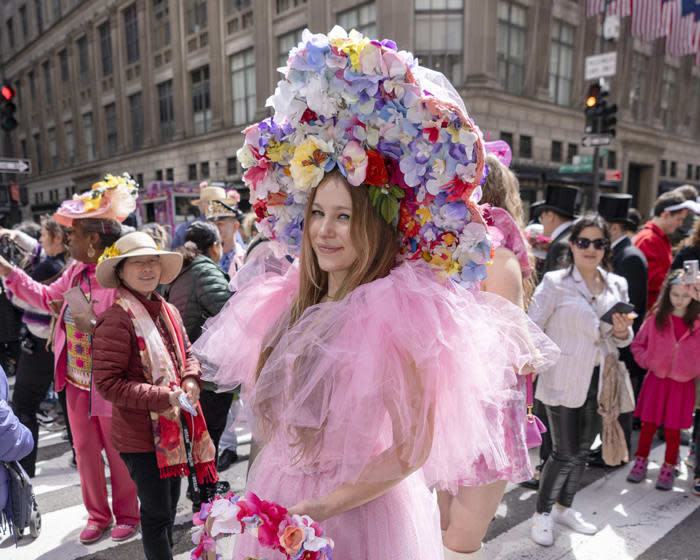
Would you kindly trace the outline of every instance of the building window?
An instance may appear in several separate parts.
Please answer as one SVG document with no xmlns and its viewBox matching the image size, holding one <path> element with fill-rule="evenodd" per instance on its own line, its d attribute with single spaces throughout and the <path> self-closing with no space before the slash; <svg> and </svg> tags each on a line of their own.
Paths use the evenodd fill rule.
<svg viewBox="0 0 700 560">
<path fill-rule="evenodd" d="M 88 50 L 87 37 L 84 36 L 77 40 L 77 44 L 79 59 L 79 69 L 80 81 L 82 85 L 86 85 L 89 81 L 89 63 Z"/>
<path fill-rule="evenodd" d="M 45 86 L 46 96 L 47 105 L 51 106 L 53 104 L 53 100 L 52 81 L 51 76 L 50 65 L 49 61 L 45 61 L 42 65 L 42 68 Z"/>
<path fill-rule="evenodd" d="M 58 169 L 59 165 L 58 151 L 57 146 L 56 131 L 55 127 L 47 130 L 50 164 L 51 162 L 51 169 L 55 170 Z"/>
<path fill-rule="evenodd" d="M 462 84 L 463 28 L 463 0 L 415 0 L 415 49 L 416 57 L 420 59 L 422 65 L 444 73 L 457 88 Z"/>
<path fill-rule="evenodd" d="M 608 151 L 607 162 L 607 169 L 609 169 L 613 170 L 617 168 L 616 152 L 614 150 L 610 150 Z"/>
<path fill-rule="evenodd" d="M 505 131 L 501 131 L 500 136 L 500 138 L 510 146 L 512 147 L 513 145 L 513 133 Z"/>
<path fill-rule="evenodd" d="M 303 28 L 302 28 L 283 34 L 278 37 L 278 67 L 286 66 L 289 52 L 292 48 L 297 46 L 301 39 Z"/>
<path fill-rule="evenodd" d="M 38 32 L 41 33 L 43 32 L 43 21 L 42 4 L 42 0 L 34 0 L 35 5 L 36 17 Z"/>
<path fill-rule="evenodd" d="M 256 105 L 256 89 L 254 49 L 251 48 L 231 56 L 231 71 L 232 87 L 233 109 L 233 125 L 239 125 L 244 124 L 252 121 L 255 113 Z"/>
<path fill-rule="evenodd" d="M 20 18 L 21 22 L 23 38 L 25 42 L 29 39 L 28 21 L 26 9 L 26 5 L 22 5 L 19 9 Z"/>
<path fill-rule="evenodd" d="M 10 18 L 6 21 L 6 27 L 8 36 L 8 40 L 10 49 L 14 49 L 15 45 L 15 41 L 13 24 L 13 20 L 14 19 Z"/>
<path fill-rule="evenodd" d="M 675 161 L 671 161 L 670 166 L 670 177 L 675 178 L 677 175 L 677 162 Z"/>
<path fill-rule="evenodd" d="M 643 95 L 647 85 L 646 82 L 647 77 L 646 73 L 649 63 L 649 57 L 637 52 L 633 52 L 632 59 L 632 68 L 630 89 L 629 96 L 629 105 L 632 116 L 634 120 L 640 120 L 643 101 Z"/>
<path fill-rule="evenodd" d="M 573 78 L 573 56 L 575 29 L 574 27 L 558 20 L 554 20 L 552 25 L 550 59 L 549 64 L 549 93 L 554 102 L 560 105 L 568 106 L 571 101 L 571 89 Z"/>
<path fill-rule="evenodd" d="M 191 73 L 192 87 L 194 130 L 195 135 L 206 133 L 211 127 L 211 121 L 212 115 L 211 111 L 210 96 L 209 65 L 207 65 L 195 70 Z"/>
<path fill-rule="evenodd" d="M 156 51 L 161 49 L 170 45 L 171 41 L 169 18 L 169 4 L 168 0 L 153 0 L 153 8 L 154 18 L 153 35 L 152 39 L 153 43 L 153 50 Z"/>
<path fill-rule="evenodd" d="M 574 143 L 569 143 L 567 149 L 567 163 L 573 163 L 573 158 L 577 155 L 578 151 L 578 145 Z"/>
<path fill-rule="evenodd" d="M 126 54 L 127 64 L 131 64 L 136 62 L 140 59 L 139 45 L 137 12 L 136 5 L 134 4 L 125 9 L 123 13 L 125 30 Z"/>
<path fill-rule="evenodd" d="M 532 137 L 527 135 L 523 135 L 521 134 L 519 138 L 519 156 L 522 158 L 532 158 Z"/>
<path fill-rule="evenodd" d="M 59 52 L 59 61 L 61 76 L 61 80 L 65 82 L 69 80 L 69 70 L 67 50 L 65 48 Z"/>
<path fill-rule="evenodd" d="M 207 27 L 207 0 L 188 0 L 186 3 L 186 16 L 187 30 L 188 34 L 197 33 L 206 29 Z"/>
<path fill-rule="evenodd" d="M 252 0 L 226 0 L 225 9 L 225 14 L 227 18 L 227 34 L 230 35 L 242 30 L 252 27 L 254 14 L 252 8 Z"/>
<path fill-rule="evenodd" d="M 42 165 L 40 134 L 38 133 L 33 135 L 36 157 L 36 164 L 37 172 L 41 175 L 43 166 Z"/>
<path fill-rule="evenodd" d="M 663 159 L 660 162 L 660 175 L 662 176 L 666 176 L 667 172 L 667 161 Z"/>
<path fill-rule="evenodd" d="M 692 180 L 693 172 L 693 165 L 691 164 L 687 164 L 686 179 L 688 180 Z"/>
<path fill-rule="evenodd" d="M 166 168 L 166 181 L 171 182 L 175 181 L 174 180 L 174 169 L 172 168 Z"/>
<path fill-rule="evenodd" d="M 30 88 L 30 92 L 32 101 L 36 101 L 36 89 L 35 76 L 34 71 L 30 71 L 29 73 L 28 71 L 28 79 Z"/>
<path fill-rule="evenodd" d="M 696 181 L 700 181 L 700 165 L 697 165 L 695 169 L 695 179 Z"/>
<path fill-rule="evenodd" d="M 107 148 L 108 154 L 112 155 L 116 154 L 118 145 L 117 126 L 116 103 L 110 103 L 104 107 Z"/>
<path fill-rule="evenodd" d="M 131 118 L 132 151 L 138 150 L 143 146 L 144 124 L 144 119 L 142 98 L 142 94 L 140 92 L 129 96 L 129 103 Z"/>
<path fill-rule="evenodd" d="M 156 181 L 163 181 L 163 170 L 159 169 L 160 170 L 156 170 Z"/>
<path fill-rule="evenodd" d="M 136 181 L 139 188 L 143 188 L 145 186 L 143 182 L 144 178 L 144 177 L 143 173 L 138 173 L 136 176 Z"/>
<path fill-rule="evenodd" d="M 197 179 L 197 167 L 195 163 L 188 165 L 188 180 L 193 181 Z"/>
<path fill-rule="evenodd" d="M 98 27 L 99 32 L 101 55 L 102 73 L 103 77 L 110 76 L 113 70 L 112 63 L 112 49 L 110 25 L 109 21 L 107 21 Z"/>
<path fill-rule="evenodd" d="M 237 157 L 233 156 L 235 157 L 231 157 L 227 158 L 227 175 L 230 176 L 234 176 L 238 175 Z"/>
<path fill-rule="evenodd" d="M 54 21 L 58 21 L 62 16 L 62 0 L 53 0 L 53 15 Z"/>
<path fill-rule="evenodd" d="M 552 141 L 551 146 L 551 158 L 550 158 L 552 162 L 562 162 L 562 141 Z"/>
<path fill-rule="evenodd" d="M 276 14 L 282 13 L 290 9 L 306 4 L 308 0 L 276 0 Z"/>
<path fill-rule="evenodd" d="M 175 129 L 174 110 L 173 97 L 172 80 L 168 80 L 157 85 L 157 89 L 159 105 L 159 117 L 161 141 L 168 142 L 172 140 L 174 135 Z"/>
<path fill-rule="evenodd" d="M 66 151 L 67 163 L 70 167 L 74 163 L 75 159 L 75 141 L 72 121 L 66 121 L 64 124 L 64 128 L 66 143 Z"/>
<path fill-rule="evenodd" d="M 95 144 L 93 114 L 90 112 L 83 115 L 83 126 L 85 137 L 86 155 L 87 161 L 93 161 L 95 158 Z"/>
<path fill-rule="evenodd" d="M 209 178 L 210 174 L 209 166 L 209 162 L 207 161 L 205 162 L 201 162 L 200 165 L 200 172 L 201 178 Z"/>
<path fill-rule="evenodd" d="M 663 124 L 666 129 L 670 129 L 672 125 L 673 101 L 672 97 L 675 90 L 676 79 L 677 75 L 677 70 L 669 65 L 664 66 L 662 88 L 660 102 L 660 114 Z"/>
<path fill-rule="evenodd" d="M 499 80 L 502 87 L 510 93 L 523 94 L 525 75 L 525 49 L 526 27 L 526 12 L 524 8 L 514 3 L 504 0 L 499 0 L 498 7 L 498 43 L 497 47 Z"/>
<path fill-rule="evenodd" d="M 374 1 L 340 12 L 337 17 L 338 24 L 342 27 L 347 30 L 355 29 L 361 33 L 366 37 L 373 39 L 377 37 L 376 26 L 376 9 L 375 2 Z"/>
</svg>

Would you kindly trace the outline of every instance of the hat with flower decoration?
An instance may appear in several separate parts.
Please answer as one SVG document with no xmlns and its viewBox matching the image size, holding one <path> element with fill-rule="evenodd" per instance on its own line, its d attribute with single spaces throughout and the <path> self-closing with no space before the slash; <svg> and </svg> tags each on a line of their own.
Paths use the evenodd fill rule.
<svg viewBox="0 0 700 560">
<path fill-rule="evenodd" d="M 266 104 L 274 109 L 274 115 L 245 129 L 245 142 L 238 155 L 262 233 L 283 242 L 291 253 L 299 252 L 304 208 L 309 192 L 318 185 L 326 173 L 337 167 L 353 188 L 368 188 L 370 199 L 380 216 L 399 230 L 402 259 L 423 259 L 437 266 L 450 277 L 466 285 L 474 285 L 486 276 L 485 265 L 491 260 L 492 244 L 477 205 L 484 173 L 484 146 L 481 133 L 467 113 L 461 98 L 443 74 L 421 67 L 410 52 L 399 51 L 392 40 L 373 41 L 354 30 L 349 33 L 336 25 L 327 36 L 304 30 L 300 44 L 291 50 L 286 67 L 279 69 L 285 75 Z"/>
<path fill-rule="evenodd" d="M 64 226 L 70 227 L 74 219 L 92 218 L 107 219 L 112 219 L 122 222 L 136 209 L 136 200 L 138 196 L 138 185 L 127 172 L 119 176 L 107 174 L 103 180 L 93 184 L 90 190 L 80 194 L 75 194 L 72 199 L 64 201 L 53 216 L 57 222 Z"/>
</svg>

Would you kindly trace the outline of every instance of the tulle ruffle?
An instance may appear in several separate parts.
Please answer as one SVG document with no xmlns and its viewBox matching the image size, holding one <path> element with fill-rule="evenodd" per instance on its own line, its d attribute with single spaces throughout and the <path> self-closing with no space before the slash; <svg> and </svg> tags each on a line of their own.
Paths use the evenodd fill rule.
<svg viewBox="0 0 700 560">
<path fill-rule="evenodd" d="M 323 303 L 309 308 L 295 325 L 289 327 L 289 310 L 298 288 L 298 266 L 277 266 L 275 273 L 257 263 L 254 275 L 241 276 L 238 290 L 218 316 L 209 320 L 193 349 L 203 365 L 203 376 L 224 391 L 243 384 L 243 397 L 251 417 L 255 437 L 274 442 L 287 456 L 279 460 L 293 470 L 329 476 L 331 486 L 348 482 L 395 480 L 422 466 L 427 484 L 454 492 L 459 485 L 479 485 L 500 479 L 523 480 L 530 472 L 524 434 L 525 407 L 522 382 L 518 375 L 527 366 L 544 370 L 558 357 L 558 349 L 516 306 L 493 294 L 473 294 L 456 284 L 442 282 L 425 262 L 407 262 L 393 269 L 387 277 L 359 287 L 341 301 Z M 257 373 L 261 350 L 270 352 L 263 368 Z"/>
</svg>

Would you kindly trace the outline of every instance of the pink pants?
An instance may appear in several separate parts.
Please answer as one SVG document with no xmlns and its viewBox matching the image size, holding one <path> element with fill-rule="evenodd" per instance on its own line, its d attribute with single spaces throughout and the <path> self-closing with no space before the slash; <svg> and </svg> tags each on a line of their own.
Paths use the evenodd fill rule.
<svg viewBox="0 0 700 560">
<path fill-rule="evenodd" d="M 89 516 L 89 523 L 101 527 L 109 525 L 113 521 L 112 513 L 113 509 L 117 524 L 137 525 L 140 519 L 136 488 L 123 461 L 110 442 L 111 417 L 99 416 L 89 417 L 89 392 L 77 388 L 70 384 L 66 384 L 66 397 L 69 419 L 73 437 L 77 464 L 80 476 L 82 497 Z M 112 509 L 109 506 L 104 464 L 101 452 L 104 448 L 109 465 L 112 491 Z"/>
</svg>

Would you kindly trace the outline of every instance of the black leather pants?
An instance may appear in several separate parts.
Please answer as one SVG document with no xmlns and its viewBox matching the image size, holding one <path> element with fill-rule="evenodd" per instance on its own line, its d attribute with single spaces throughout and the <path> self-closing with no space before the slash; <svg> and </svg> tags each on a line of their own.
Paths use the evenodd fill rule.
<svg viewBox="0 0 700 560">
<path fill-rule="evenodd" d="M 540 480 L 537 508 L 537 513 L 550 512 L 555 502 L 565 507 L 571 506 L 585 468 L 591 445 L 601 428 L 601 421 L 597 411 L 597 397 L 599 369 L 595 367 L 584 405 L 578 408 L 570 408 L 562 406 L 546 406 L 549 428 L 552 439 L 552 453 L 543 468 Z"/>
</svg>

